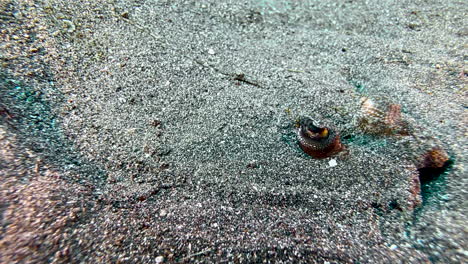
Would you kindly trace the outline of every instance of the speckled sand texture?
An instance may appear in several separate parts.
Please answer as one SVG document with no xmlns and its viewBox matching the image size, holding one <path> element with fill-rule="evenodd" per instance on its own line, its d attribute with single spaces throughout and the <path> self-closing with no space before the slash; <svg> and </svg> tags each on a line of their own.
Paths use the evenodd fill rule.
<svg viewBox="0 0 468 264">
<path fill-rule="evenodd" d="M 467 263 L 466 181 L 468 118 L 466 51 L 468 6 L 462 1 L 449 0 L 431 1 L 311 1 L 253 0 L 245 1 L 211 0 L 207 1 L 31 0 L 2 0 L 0 6 L 0 263 L 403 263 Z M 303 153 L 296 143 L 296 119 L 308 115 L 319 125 L 339 131 L 346 150 L 331 158 L 316 161 Z M 369 98 L 382 108 L 393 103 L 401 106 L 403 120 L 409 125 L 408 135 L 371 135 L 359 127 L 362 98 Z M 416 168 L 421 156 L 435 146 L 447 151 L 451 165 L 438 177 L 423 179 Z"/>
</svg>

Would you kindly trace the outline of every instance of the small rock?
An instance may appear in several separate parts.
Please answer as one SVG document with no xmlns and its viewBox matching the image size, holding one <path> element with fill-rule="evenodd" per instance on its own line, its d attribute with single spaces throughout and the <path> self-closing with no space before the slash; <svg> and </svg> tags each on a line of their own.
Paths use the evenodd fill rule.
<svg viewBox="0 0 468 264">
<path fill-rule="evenodd" d="M 337 166 L 337 162 L 336 159 L 331 159 L 329 162 L 329 167 L 333 167 Z"/>
<path fill-rule="evenodd" d="M 129 19 L 129 13 L 125 11 L 126 12 L 124 12 L 120 14 L 121 16 L 122 17 L 126 19 Z"/>
<path fill-rule="evenodd" d="M 213 55 L 215 54 L 215 51 L 211 48 L 209 49 L 208 50 L 208 54 Z"/>
<path fill-rule="evenodd" d="M 151 121 L 150 124 L 150 125 L 154 127 L 159 127 L 157 126 L 161 125 L 161 121 L 160 121 L 156 119 L 155 119 Z"/>
<path fill-rule="evenodd" d="M 22 16 L 22 14 L 18 11 L 13 12 L 12 14 L 16 19 L 20 19 Z"/>
<path fill-rule="evenodd" d="M 252 161 L 247 164 L 247 168 L 249 168 L 253 169 L 258 167 L 257 163 L 254 159 L 254 161 Z"/>
<path fill-rule="evenodd" d="M 159 214 L 159 216 L 163 217 L 167 215 L 167 210 L 163 209 L 162 209 Z"/>
<path fill-rule="evenodd" d="M 391 248 L 389 249 L 393 251 L 396 250 L 398 247 L 396 245 L 392 244 L 389 248 Z"/>
<path fill-rule="evenodd" d="M 162 256 L 158 256 L 157 258 L 156 256 L 155 262 L 158 263 L 162 263 L 164 261 L 164 257 Z"/>
</svg>

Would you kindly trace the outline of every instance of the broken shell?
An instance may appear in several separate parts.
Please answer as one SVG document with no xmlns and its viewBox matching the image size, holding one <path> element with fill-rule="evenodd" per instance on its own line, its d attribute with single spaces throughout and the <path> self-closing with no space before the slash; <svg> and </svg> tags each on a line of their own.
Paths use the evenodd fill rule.
<svg viewBox="0 0 468 264">
<path fill-rule="evenodd" d="M 365 97 L 366 98 L 362 98 L 361 105 L 361 114 L 358 125 L 361 130 L 367 133 L 377 135 L 409 135 L 409 130 L 408 123 L 402 119 L 401 114 L 401 106 L 398 104 L 389 104 L 384 111 L 382 108 L 384 107 L 376 105 L 376 103 L 370 99 Z"/>
<path fill-rule="evenodd" d="M 339 133 L 332 129 L 324 127 L 320 128 L 314 125 L 313 126 L 313 121 L 309 118 L 302 118 L 299 122 L 299 128 L 297 132 L 298 137 L 299 145 L 304 152 L 313 157 L 319 159 L 329 157 L 339 152 L 344 149 L 341 143 Z"/>
</svg>

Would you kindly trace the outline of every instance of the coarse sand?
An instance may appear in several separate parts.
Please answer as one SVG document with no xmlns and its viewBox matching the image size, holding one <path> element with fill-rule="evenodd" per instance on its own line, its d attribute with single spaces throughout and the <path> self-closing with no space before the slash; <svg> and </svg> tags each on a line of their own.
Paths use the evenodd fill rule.
<svg viewBox="0 0 468 264">
<path fill-rule="evenodd" d="M 467 123 L 466 52 L 468 6 L 462 1 L 449 0 L 407 1 L 361 1 L 211 0 L 205 1 L 75 0 L 3 0 L 0 4 L 0 263 L 393 263 L 463 263 L 468 261 L 466 206 Z M 296 132 L 299 118 L 309 116 L 318 127 L 327 127 L 340 134 L 345 149 L 335 156 L 313 160 L 298 147 Z"/>
</svg>

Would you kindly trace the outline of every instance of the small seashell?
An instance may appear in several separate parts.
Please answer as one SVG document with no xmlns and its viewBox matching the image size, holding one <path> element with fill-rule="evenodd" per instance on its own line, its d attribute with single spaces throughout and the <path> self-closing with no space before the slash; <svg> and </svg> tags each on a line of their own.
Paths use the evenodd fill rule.
<svg viewBox="0 0 468 264">
<path fill-rule="evenodd" d="M 299 127 L 297 132 L 299 145 L 304 152 L 313 157 L 319 159 L 329 157 L 339 152 L 344 149 L 341 143 L 339 133 L 332 129 L 324 127 L 325 128 L 320 128 L 314 125 L 313 126 L 313 121 L 309 118 L 302 118 L 299 122 Z"/>
<path fill-rule="evenodd" d="M 361 114 L 358 125 L 361 130 L 367 133 L 377 135 L 387 135 L 385 136 L 394 135 L 409 135 L 408 129 L 409 131 L 408 123 L 402 119 L 401 114 L 401 106 L 397 104 L 389 104 L 384 111 L 382 108 L 384 107 L 376 105 L 376 103 L 370 99 L 365 97 L 361 101 Z"/>
<path fill-rule="evenodd" d="M 338 165 L 336 159 L 331 159 L 329 162 L 329 167 L 334 167 Z"/>
</svg>

